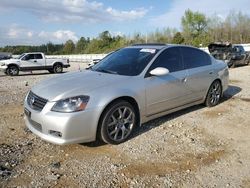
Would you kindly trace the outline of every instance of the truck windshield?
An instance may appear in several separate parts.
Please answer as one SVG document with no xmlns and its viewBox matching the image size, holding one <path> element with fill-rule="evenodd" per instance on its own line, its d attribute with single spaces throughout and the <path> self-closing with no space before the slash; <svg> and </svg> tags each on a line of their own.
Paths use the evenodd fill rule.
<svg viewBox="0 0 250 188">
<path fill-rule="evenodd" d="M 20 55 L 15 59 L 20 59 L 26 54 L 24 53 Z"/>
<path fill-rule="evenodd" d="M 158 51 L 157 49 L 139 48 L 123 48 L 107 56 L 98 63 L 91 68 L 91 70 L 113 74 L 116 74 L 128 76 L 135 76 L 140 74 L 144 69 L 147 65 L 157 53 Z"/>
</svg>

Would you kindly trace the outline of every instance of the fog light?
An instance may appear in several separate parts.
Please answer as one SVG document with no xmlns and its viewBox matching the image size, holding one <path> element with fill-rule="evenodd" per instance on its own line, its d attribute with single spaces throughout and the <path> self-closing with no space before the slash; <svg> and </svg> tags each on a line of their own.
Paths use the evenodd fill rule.
<svg viewBox="0 0 250 188">
<path fill-rule="evenodd" d="M 50 130 L 49 133 L 50 134 L 56 137 L 62 137 L 62 133 L 57 131 Z"/>
</svg>

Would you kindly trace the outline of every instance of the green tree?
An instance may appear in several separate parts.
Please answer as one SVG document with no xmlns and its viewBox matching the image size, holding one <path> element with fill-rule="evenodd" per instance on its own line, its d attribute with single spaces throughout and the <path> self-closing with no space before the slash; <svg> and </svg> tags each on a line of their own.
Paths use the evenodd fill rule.
<svg viewBox="0 0 250 188">
<path fill-rule="evenodd" d="M 172 42 L 174 44 L 183 44 L 184 42 L 184 38 L 180 32 L 177 32 L 174 36 Z"/>
<path fill-rule="evenodd" d="M 68 40 L 68 42 L 67 40 L 64 46 L 63 51 L 65 54 L 72 54 L 73 53 L 75 49 L 75 45 L 73 41 L 72 40 Z"/>
<path fill-rule="evenodd" d="M 203 38 L 206 38 L 206 33 L 207 29 L 208 21 L 205 15 L 201 13 L 197 12 L 192 12 L 192 11 L 188 9 L 185 13 L 181 20 L 183 31 L 184 37 L 186 42 L 193 45 L 198 46 L 202 43 Z"/>
<path fill-rule="evenodd" d="M 88 40 L 87 40 L 83 37 L 81 37 L 78 41 L 76 45 L 76 52 L 79 53 L 84 53 L 85 50 L 88 44 Z"/>
</svg>

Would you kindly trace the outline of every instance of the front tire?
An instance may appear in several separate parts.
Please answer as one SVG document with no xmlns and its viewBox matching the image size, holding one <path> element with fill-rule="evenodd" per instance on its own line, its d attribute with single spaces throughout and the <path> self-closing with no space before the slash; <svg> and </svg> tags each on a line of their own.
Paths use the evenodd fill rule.
<svg viewBox="0 0 250 188">
<path fill-rule="evenodd" d="M 131 134 L 133 130 L 136 125 L 137 119 L 136 113 L 134 107 L 129 103 L 126 101 L 120 100 L 113 103 L 109 106 L 107 108 L 103 113 L 99 123 L 100 123 L 99 130 L 100 128 L 99 133 L 100 133 L 99 138 L 106 143 L 111 144 L 119 144 L 126 141 L 131 135 Z"/>
<path fill-rule="evenodd" d="M 7 72 L 7 75 L 13 76 L 17 76 L 19 74 L 19 70 L 17 66 L 11 65 L 13 66 L 11 66 L 8 68 L 6 74 Z"/>
<path fill-rule="evenodd" d="M 219 80 L 215 80 L 211 85 L 209 89 L 206 97 L 205 104 L 206 106 L 211 107 L 216 106 L 219 102 L 221 98 L 222 94 L 222 88 L 221 84 Z"/>
</svg>

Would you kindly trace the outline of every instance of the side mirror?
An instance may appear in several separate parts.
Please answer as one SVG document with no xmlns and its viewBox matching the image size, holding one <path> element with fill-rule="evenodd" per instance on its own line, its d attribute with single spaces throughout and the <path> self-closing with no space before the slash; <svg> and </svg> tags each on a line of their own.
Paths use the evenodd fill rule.
<svg viewBox="0 0 250 188">
<path fill-rule="evenodd" d="M 168 74 L 169 72 L 170 71 L 166 68 L 160 67 L 158 67 L 150 71 L 150 74 L 154 76 L 163 76 Z"/>
</svg>

